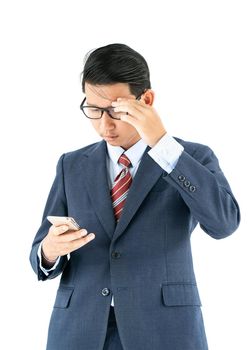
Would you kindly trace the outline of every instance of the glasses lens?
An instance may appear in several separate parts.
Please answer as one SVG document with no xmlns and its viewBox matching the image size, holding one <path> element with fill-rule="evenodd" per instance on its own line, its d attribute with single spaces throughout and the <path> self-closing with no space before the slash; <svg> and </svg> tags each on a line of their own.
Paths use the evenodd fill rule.
<svg viewBox="0 0 250 350">
<path fill-rule="evenodd" d="M 119 119 L 121 119 L 121 115 L 125 113 L 121 112 L 116 112 L 115 113 L 114 108 L 109 108 L 109 113 L 112 117 L 112 118 L 121 120 Z"/>
<path fill-rule="evenodd" d="M 83 110 L 84 114 L 89 118 L 93 119 L 97 119 L 101 118 L 102 114 L 102 111 L 100 109 L 93 107 L 88 107 L 84 106 L 82 110 Z"/>
<path fill-rule="evenodd" d="M 83 105 L 82 110 L 87 117 L 91 119 L 100 119 L 102 116 L 102 110 L 98 108 L 89 106 L 84 106 Z M 120 112 L 114 112 L 114 109 L 112 108 L 108 108 L 108 112 L 111 117 L 115 119 L 121 119 L 120 116 L 124 113 Z"/>
</svg>

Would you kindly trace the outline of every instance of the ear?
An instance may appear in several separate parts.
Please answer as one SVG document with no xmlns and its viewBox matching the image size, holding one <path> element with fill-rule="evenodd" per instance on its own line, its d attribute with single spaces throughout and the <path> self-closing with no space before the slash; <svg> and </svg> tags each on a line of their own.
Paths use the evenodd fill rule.
<svg viewBox="0 0 250 350">
<path fill-rule="evenodd" d="M 142 94 L 141 100 L 144 101 L 145 104 L 148 105 L 152 106 L 154 101 L 155 94 L 153 90 L 149 89 L 147 90 L 146 91 L 143 95 Z"/>
</svg>

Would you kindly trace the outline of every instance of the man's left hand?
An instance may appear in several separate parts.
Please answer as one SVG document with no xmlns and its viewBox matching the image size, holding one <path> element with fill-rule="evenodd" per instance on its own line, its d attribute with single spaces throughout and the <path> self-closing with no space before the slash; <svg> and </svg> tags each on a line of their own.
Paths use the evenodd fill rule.
<svg viewBox="0 0 250 350">
<path fill-rule="evenodd" d="M 135 99 L 127 98 L 118 98 L 117 101 L 112 102 L 112 106 L 115 107 L 114 110 L 116 112 L 122 112 L 121 120 L 130 124 L 136 128 L 141 137 L 151 148 L 166 134 L 166 130 L 159 116 L 153 107 Z"/>
</svg>

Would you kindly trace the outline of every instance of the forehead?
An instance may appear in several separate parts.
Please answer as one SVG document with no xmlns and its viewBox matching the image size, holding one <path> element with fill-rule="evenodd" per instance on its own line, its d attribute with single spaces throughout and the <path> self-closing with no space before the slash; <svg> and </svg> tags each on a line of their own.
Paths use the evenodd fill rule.
<svg viewBox="0 0 250 350">
<path fill-rule="evenodd" d="M 130 93 L 129 85 L 124 83 L 118 83 L 110 85 L 94 85 L 86 83 L 85 84 L 85 88 L 86 100 L 88 104 L 93 105 L 101 106 L 103 107 L 110 106 L 111 102 L 116 100 L 119 97 L 130 97 L 134 96 Z"/>
</svg>

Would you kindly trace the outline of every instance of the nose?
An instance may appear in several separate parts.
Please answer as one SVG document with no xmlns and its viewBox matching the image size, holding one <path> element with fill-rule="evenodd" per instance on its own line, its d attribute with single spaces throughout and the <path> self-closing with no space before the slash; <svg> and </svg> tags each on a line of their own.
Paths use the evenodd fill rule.
<svg viewBox="0 0 250 350">
<path fill-rule="evenodd" d="M 104 111 L 101 119 L 100 120 L 100 125 L 103 131 L 104 130 L 111 130 L 115 128 L 115 120 L 110 117 L 106 111 Z"/>
</svg>

